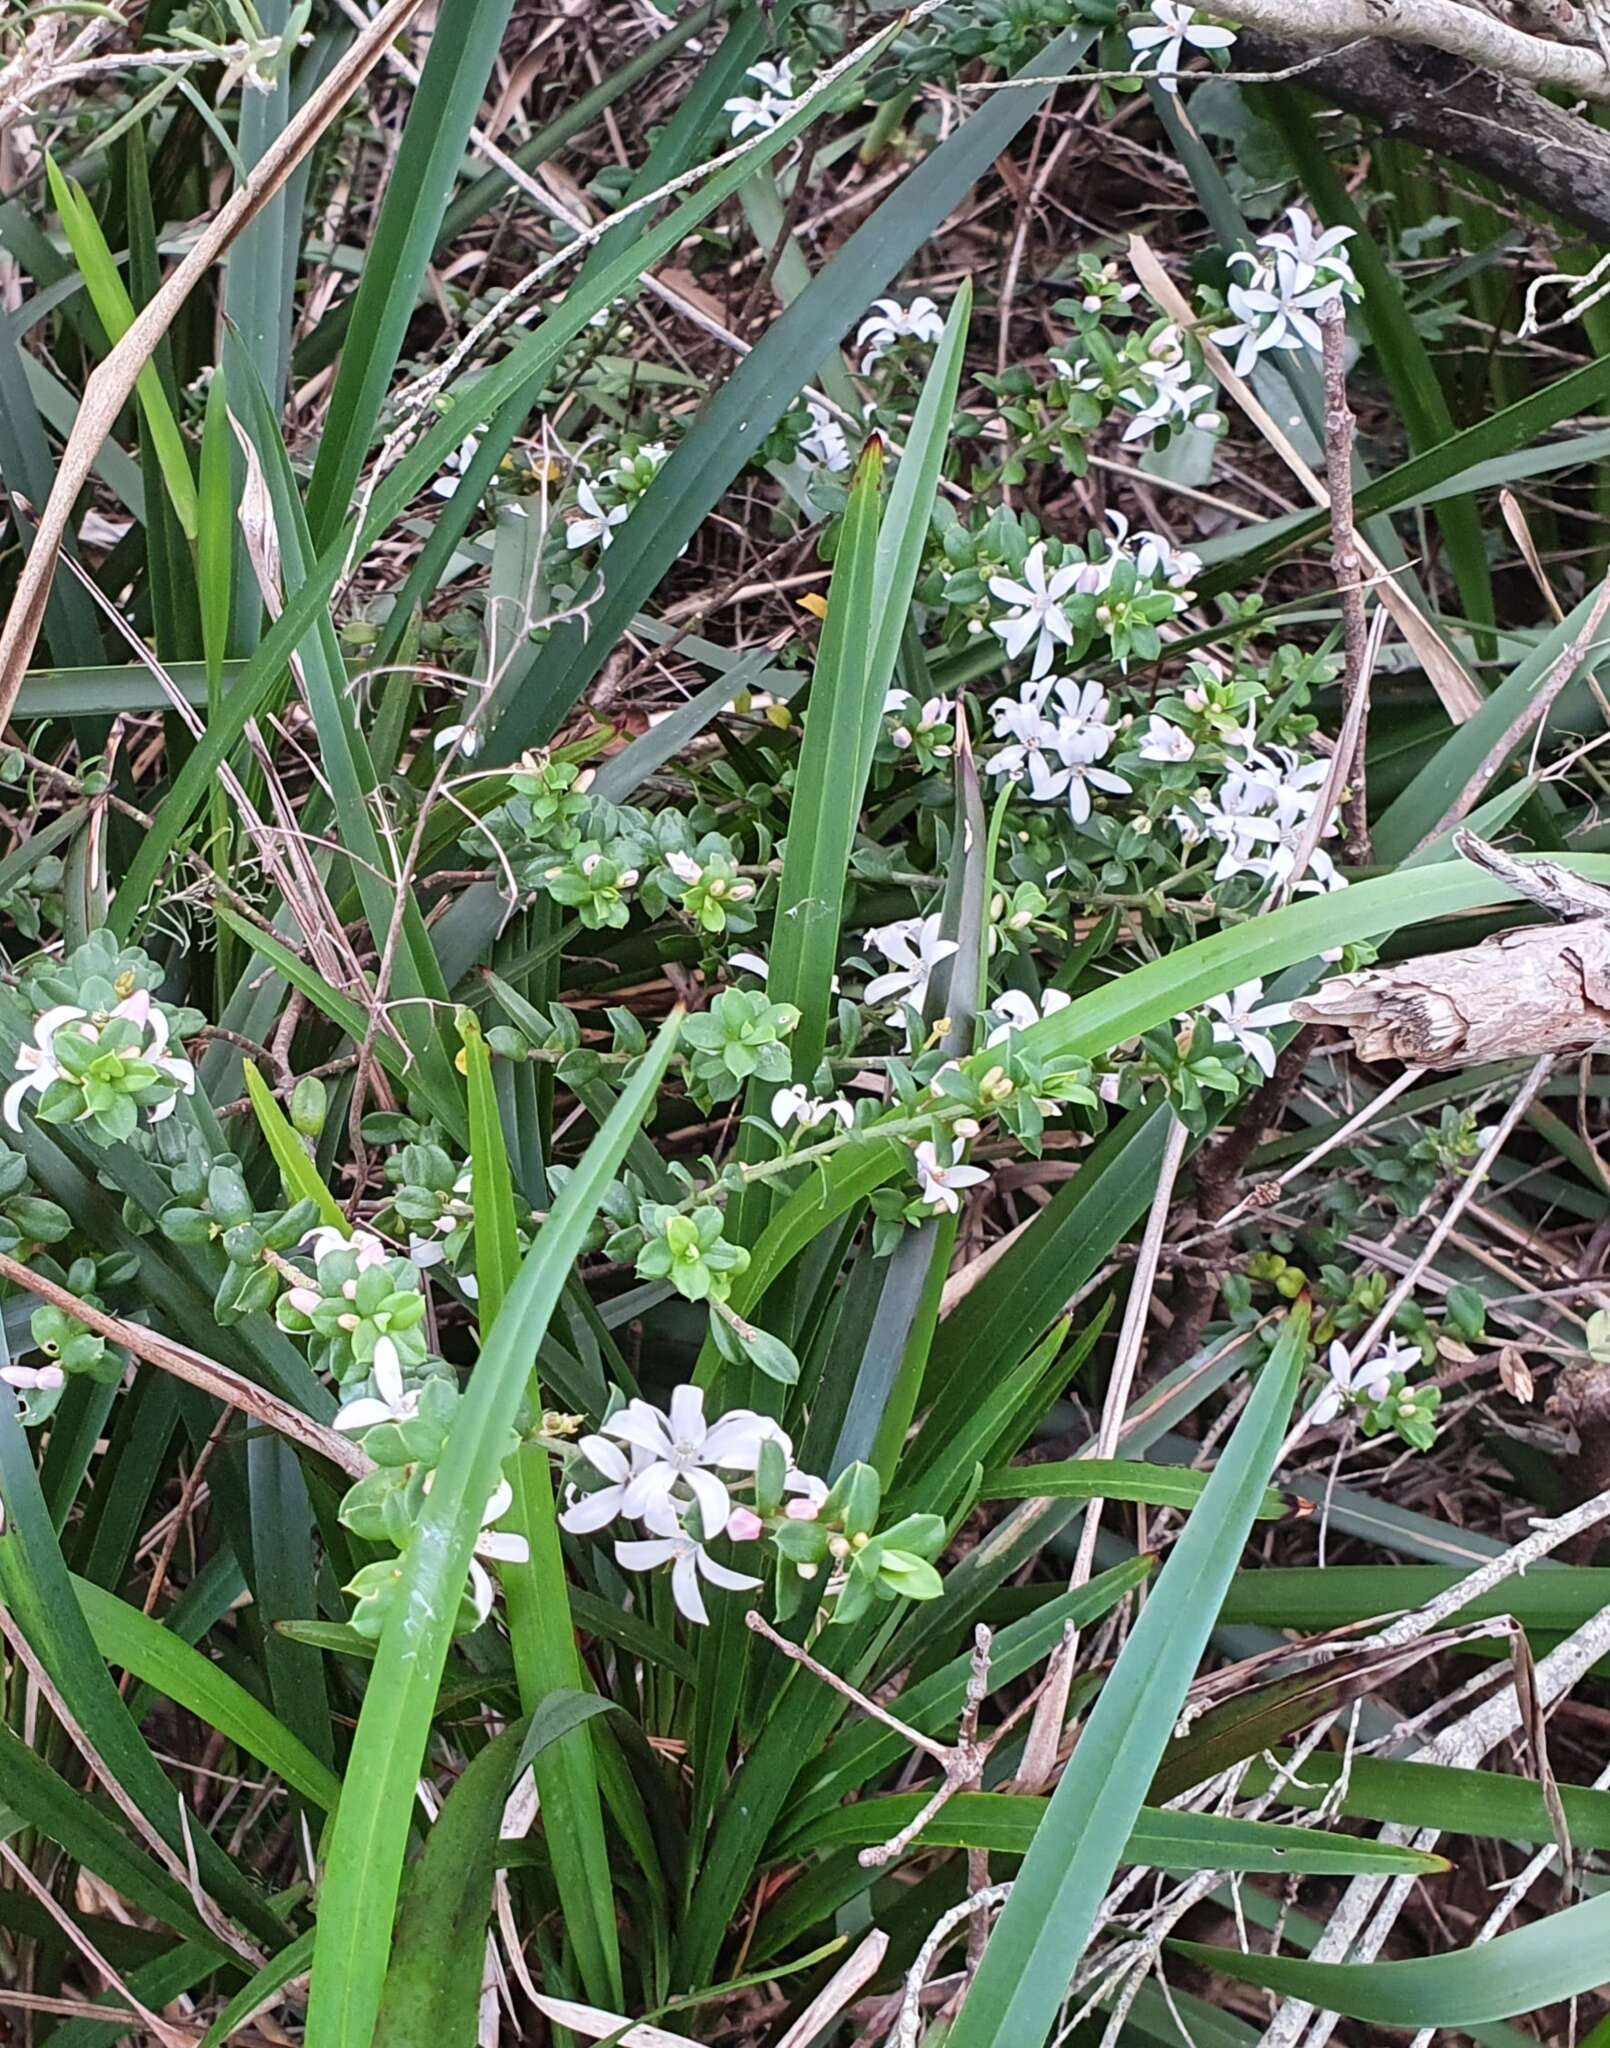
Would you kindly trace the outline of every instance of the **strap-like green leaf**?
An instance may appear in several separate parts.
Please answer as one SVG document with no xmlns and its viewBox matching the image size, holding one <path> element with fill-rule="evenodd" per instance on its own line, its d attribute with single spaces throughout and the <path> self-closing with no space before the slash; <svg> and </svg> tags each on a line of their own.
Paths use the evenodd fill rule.
<svg viewBox="0 0 1610 2048">
<path fill-rule="evenodd" d="M 329 1845 L 307 2026 L 322 2048 L 369 2048 L 392 1936 L 392 1923 L 413 1797 L 472 1549 L 505 1455 L 507 1437 L 529 1382 L 537 1348 L 601 1199 L 634 1130 L 652 1105 L 675 1045 L 680 1013 L 672 1013 L 616 1109 L 567 1182 L 522 1267 L 473 1373 L 422 1515 L 401 1562 L 396 1597 L 379 1644 Z"/>
<path fill-rule="evenodd" d="M 1391 2028 L 1451 2030 L 1526 2014 L 1601 1988 L 1610 1978 L 1610 1896 L 1604 1894 L 1481 1945 L 1421 1960 L 1336 1964 L 1226 1950 L 1192 1942 L 1174 1942 L 1174 1949 L 1205 1967 L 1351 2017 Z"/>
<path fill-rule="evenodd" d="M 1217 1467 L 1096 1701 L 995 1927 L 951 2035 L 950 2048 L 1038 2048 L 1048 2037 L 1193 1678 L 1283 1439 L 1306 1347 L 1307 1313 L 1294 1310 Z"/>
</svg>

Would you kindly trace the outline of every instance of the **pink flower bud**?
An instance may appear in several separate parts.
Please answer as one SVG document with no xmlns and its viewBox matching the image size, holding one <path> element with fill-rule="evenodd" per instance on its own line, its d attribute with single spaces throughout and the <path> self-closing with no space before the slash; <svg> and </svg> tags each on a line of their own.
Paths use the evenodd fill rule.
<svg viewBox="0 0 1610 2048">
<path fill-rule="evenodd" d="M 788 1501 L 784 1509 L 786 1519 L 802 1521 L 813 1521 L 817 1519 L 819 1510 L 818 1503 L 807 1497 L 796 1497 Z"/>
<path fill-rule="evenodd" d="M 750 1542 L 758 1540 L 764 1534 L 764 1524 L 759 1516 L 746 1507 L 739 1506 L 732 1509 L 728 1520 L 726 1533 L 735 1541 Z"/>
</svg>

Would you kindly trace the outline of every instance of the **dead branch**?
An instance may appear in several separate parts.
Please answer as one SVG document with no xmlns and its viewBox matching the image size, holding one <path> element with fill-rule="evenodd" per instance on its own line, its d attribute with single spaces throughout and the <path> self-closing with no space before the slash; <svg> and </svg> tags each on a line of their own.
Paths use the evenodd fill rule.
<svg viewBox="0 0 1610 2048">
<path fill-rule="evenodd" d="M 1447 1068 L 1497 1060 L 1585 1053 L 1610 1038 L 1610 894 L 1552 861 L 1520 861 L 1465 831 L 1455 839 L 1460 854 L 1566 922 L 1558 926 L 1525 927 L 1489 938 L 1480 945 L 1335 978 L 1291 1007 L 1303 1022 L 1339 1024 L 1351 1031 L 1355 1053 L 1364 1060 L 1401 1060 L 1425 1068 Z"/>
<path fill-rule="evenodd" d="M 1599 103 L 1610 103 L 1610 67 L 1596 47 L 1556 41 L 1521 30 L 1459 0 L 1237 0 L 1227 15 L 1244 25 L 1313 44 L 1376 40 L 1431 48 L 1530 85 L 1563 88 L 1567 93 Z"/>
<path fill-rule="evenodd" d="M 196 284 L 282 187 L 418 7 L 422 0 L 390 0 L 315 90 L 89 378 L 0 637 L 0 730 L 9 720 L 44 619 L 54 571 L 78 499 L 106 437 L 134 390 L 138 377 Z"/>
<path fill-rule="evenodd" d="M 1325 440 L 1327 487 L 1330 501 L 1334 565 L 1344 627 L 1343 742 L 1334 769 L 1349 790 L 1346 806 L 1348 855 L 1356 865 L 1367 864 L 1371 853 L 1364 771 L 1370 682 L 1369 631 L 1365 614 L 1364 580 L 1354 521 L 1352 468 L 1355 422 L 1348 398 L 1346 370 L 1346 309 L 1338 297 L 1321 310 L 1325 399 Z M 1320 804 L 1315 821 L 1315 830 L 1324 831 L 1326 804 Z"/>
<path fill-rule="evenodd" d="M 1610 135 L 1530 88 L 1437 50 L 1367 40 L 1313 55 L 1298 39 L 1249 30 L 1237 45 L 1237 63 L 1263 72 L 1289 68 L 1307 53 L 1308 69 L 1298 82 L 1325 104 L 1369 117 L 1390 136 L 1418 143 L 1489 177 L 1509 193 L 1534 200 L 1564 220 L 1610 241 Z"/>
<path fill-rule="evenodd" d="M 232 1369 L 142 1327 L 99 1309 L 8 1255 L 0 1254 L 0 1277 L 65 1311 L 84 1325 L 136 1357 L 234 1407 L 303 1448 L 323 1458 L 354 1479 L 365 1476 L 372 1464 L 355 1443 L 322 1425 Z"/>
</svg>

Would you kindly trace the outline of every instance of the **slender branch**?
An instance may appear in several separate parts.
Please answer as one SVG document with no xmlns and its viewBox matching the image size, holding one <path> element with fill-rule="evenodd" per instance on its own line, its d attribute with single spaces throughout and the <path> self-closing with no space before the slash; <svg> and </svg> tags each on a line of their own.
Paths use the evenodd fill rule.
<svg viewBox="0 0 1610 2048">
<path fill-rule="evenodd" d="M 1343 743 L 1338 746 L 1337 772 L 1350 791 L 1345 804 L 1348 855 L 1355 866 L 1369 863 L 1370 840 L 1364 770 L 1370 682 L 1369 635 L 1365 612 L 1364 578 L 1355 529 L 1352 470 L 1355 421 L 1349 404 L 1346 375 L 1346 313 L 1339 296 L 1320 310 L 1325 392 L 1325 449 L 1335 573 L 1343 617 L 1345 659 L 1342 683 Z"/>
<path fill-rule="evenodd" d="M 913 1728 L 884 1709 L 862 1692 L 814 1658 L 810 1653 L 775 1630 L 757 1610 L 746 1613 L 746 1625 L 788 1658 L 809 1671 L 822 1682 L 915 1747 L 943 1765 L 949 1763 L 952 1753 L 949 1747 Z"/>
<path fill-rule="evenodd" d="M 0 637 L 0 729 L 9 721 L 45 615 L 53 575 L 77 503 L 108 432 L 132 394 L 140 374 L 194 287 L 255 216 L 273 199 L 418 7 L 422 0 L 390 0 L 288 124 L 90 376 Z"/>
<path fill-rule="evenodd" d="M 363 1477 L 373 1466 L 356 1444 L 312 1419 L 232 1369 L 153 1332 L 100 1309 L 6 1254 L 0 1254 L 0 1277 L 67 1312 L 84 1325 L 144 1361 L 238 1409 L 297 1445 L 329 1461 L 353 1479 Z"/>
</svg>

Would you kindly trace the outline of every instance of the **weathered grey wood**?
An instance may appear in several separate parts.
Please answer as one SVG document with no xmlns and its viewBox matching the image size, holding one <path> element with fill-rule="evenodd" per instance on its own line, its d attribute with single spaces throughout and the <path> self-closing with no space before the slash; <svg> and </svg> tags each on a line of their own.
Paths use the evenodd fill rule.
<svg viewBox="0 0 1610 2048">
<path fill-rule="evenodd" d="M 1359 1057 L 1442 1068 L 1556 1052 L 1580 1054 L 1610 1042 L 1610 893 L 1549 861 L 1521 862 L 1466 832 L 1455 841 L 1461 854 L 1566 921 L 1558 926 L 1517 928 L 1469 948 L 1335 978 L 1292 1008 L 1297 1019 L 1347 1027 Z"/>
</svg>

